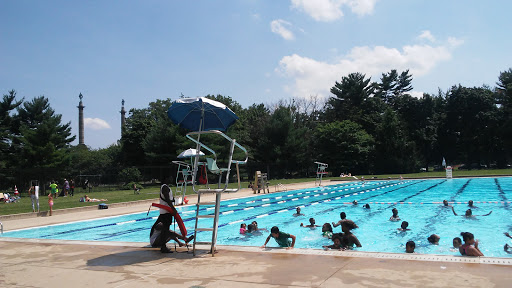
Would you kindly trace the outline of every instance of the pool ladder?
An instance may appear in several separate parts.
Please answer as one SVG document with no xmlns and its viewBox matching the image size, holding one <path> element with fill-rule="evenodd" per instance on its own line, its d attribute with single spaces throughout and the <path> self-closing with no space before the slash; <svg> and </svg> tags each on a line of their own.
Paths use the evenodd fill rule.
<svg viewBox="0 0 512 288">
<path fill-rule="evenodd" d="M 221 196 L 222 192 L 215 192 L 216 196 L 215 198 L 215 202 L 201 202 L 201 195 L 205 192 L 199 192 L 196 207 L 196 218 L 194 235 L 193 250 L 193 255 L 196 256 L 196 245 L 211 245 L 210 252 L 213 258 L 215 251 L 217 237 L 219 216 L 220 204 Z M 197 231 L 212 231 L 212 242 L 201 242 L 197 241 Z M 206 218 L 213 218 L 213 224 L 212 228 L 208 227 L 198 227 L 198 223 L 199 219 L 203 219 Z M 215 204 L 214 214 L 206 214 L 200 215 L 200 206 L 210 206 Z"/>
</svg>

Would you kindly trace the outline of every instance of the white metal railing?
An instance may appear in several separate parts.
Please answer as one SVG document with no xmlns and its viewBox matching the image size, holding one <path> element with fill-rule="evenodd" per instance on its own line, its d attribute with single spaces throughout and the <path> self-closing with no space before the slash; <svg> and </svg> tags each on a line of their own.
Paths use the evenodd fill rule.
<svg viewBox="0 0 512 288">
<path fill-rule="evenodd" d="M 3 225 L 1 221 L 0 224 L 0 234 L 3 234 Z"/>
<path fill-rule="evenodd" d="M 287 188 L 281 183 L 279 183 L 275 185 L 275 192 L 282 191 L 287 191 Z"/>
<path fill-rule="evenodd" d="M 228 165 L 226 172 L 224 186 L 223 188 L 220 187 L 222 182 L 222 173 L 219 174 L 219 178 L 218 189 L 197 189 L 195 184 L 196 182 L 199 155 L 196 155 L 193 166 L 192 181 L 192 185 L 194 192 L 198 193 L 199 192 L 221 193 L 222 192 L 235 192 L 241 189 L 241 186 L 239 170 L 239 164 L 246 164 L 248 160 L 248 154 L 247 150 L 233 139 L 228 136 L 222 132 L 217 130 L 212 130 L 208 131 L 204 131 L 190 132 L 185 136 L 198 145 L 195 149 L 199 151 L 203 148 L 210 152 L 214 156 L 214 160 L 216 163 L 217 157 L 215 151 L 203 143 L 199 141 L 201 135 L 206 134 L 216 134 L 221 136 L 227 140 L 231 143 L 229 152 Z M 231 169 L 231 163 L 236 165 L 238 185 L 238 189 L 227 189 L 229 182 L 229 177 Z M 233 160 L 233 154 L 235 146 L 244 152 L 246 158 L 243 160 Z M 197 140 L 192 136 L 197 135 Z"/>
</svg>

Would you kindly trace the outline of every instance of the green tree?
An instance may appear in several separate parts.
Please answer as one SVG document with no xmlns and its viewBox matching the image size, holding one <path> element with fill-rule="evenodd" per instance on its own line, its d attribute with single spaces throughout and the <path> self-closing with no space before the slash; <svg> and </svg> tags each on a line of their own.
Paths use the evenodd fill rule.
<svg viewBox="0 0 512 288">
<path fill-rule="evenodd" d="M 498 156 L 500 142 L 498 130 L 500 120 L 498 108 L 496 105 L 495 95 L 489 87 L 478 87 L 470 88 L 459 86 L 451 87 L 446 96 L 446 128 L 445 141 L 441 146 L 456 148 L 451 153 L 450 158 L 470 165 L 474 163 L 479 164 L 489 163 Z"/>
<path fill-rule="evenodd" d="M 4 94 L 1 102 L 0 103 L 0 181 L 1 185 L 12 184 L 12 173 L 6 170 L 8 167 L 12 167 L 17 164 L 14 148 L 12 144 L 14 135 L 13 132 L 15 129 L 14 121 L 11 112 L 22 104 L 23 100 L 16 101 L 16 92 L 12 90 L 7 93 L 9 94 Z M 7 180 L 11 177 L 11 181 Z"/>
<path fill-rule="evenodd" d="M 414 171 L 418 164 L 416 163 L 417 159 L 414 141 L 413 142 L 409 140 L 406 131 L 396 112 L 390 108 L 383 114 L 383 119 L 379 126 L 375 136 L 376 144 L 374 163 L 376 173 L 402 173 Z"/>
<path fill-rule="evenodd" d="M 498 129 L 500 138 L 503 142 L 503 149 L 499 152 L 502 156 L 497 161 L 498 166 L 503 168 L 508 162 L 512 161 L 512 153 L 511 149 L 507 149 L 504 147 L 512 147 L 512 68 L 509 69 L 500 73 L 497 84 L 496 91 L 496 98 L 500 107 L 499 108 L 501 120 Z"/>
<path fill-rule="evenodd" d="M 315 151 L 318 156 L 318 161 L 329 164 L 329 169 L 336 175 L 343 173 L 369 173 L 370 169 L 370 158 L 374 151 L 374 138 L 364 130 L 361 125 L 348 120 L 340 121 L 318 125 L 314 133 L 315 145 Z"/>
<path fill-rule="evenodd" d="M 15 117 L 16 127 L 19 127 L 15 132 L 16 136 L 13 142 L 16 147 L 16 151 L 18 162 L 19 173 L 35 179 L 44 181 L 50 178 L 63 177 L 70 163 L 69 146 L 76 136 L 71 136 L 71 131 L 70 122 L 63 124 L 61 123 L 62 115 L 58 114 L 51 108 L 48 98 L 41 96 L 35 98 L 29 102 L 25 102 L 16 109 L 18 113 Z M 24 182 L 28 181 L 26 178 Z"/>
<path fill-rule="evenodd" d="M 66 167 L 69 163 L 69 145 L 77 136 L 71 136 L 71 131 L 70 122 L 61 125 L 62 114 L 57 114 L 50 106 L 48 98 L 41 96 L 35 98 L 29 102 L 24 102 L 22 106 L 18 108 L 17 122 L 19 126 L 18 136 L 19 148 L 18 152 L 21 156 L 22 167 L 58 168 Z"/>
<path fill-rule="evenodd" d="M 337 82 L 336 80 L 334 87 L 331 88 L 331 93 L 334 94 L 335 98 L 330 98 L 326 103 L 326 121 L 332 121 L 336 120 L 340 121 L 345 120 L 350 120 L 357 123 L 360 123 L 363 116 L 363 105 L 372 94 L 373 96 L 374 86 L 370 84 L 371 78 L 365 79 L 365 74 L 357 73 L 352 73 L 347 76 L 342 77 L 342 82 Z"/>
</svg>

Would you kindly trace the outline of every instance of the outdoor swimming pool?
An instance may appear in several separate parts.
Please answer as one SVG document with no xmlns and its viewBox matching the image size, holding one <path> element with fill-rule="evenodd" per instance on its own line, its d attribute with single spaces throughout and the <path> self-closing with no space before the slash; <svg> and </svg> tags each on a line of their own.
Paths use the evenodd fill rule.
<svg viewBox="0 0 512 288">
<path fill-rule="evenodd" d="M 308 224 L 310 216 L 315 218 L 317 225 L 339 221 L 339 212 L 346 212 L 347 218 L 353 220 L 360 228 L 352 230 L 364 247 L 355 249 L 361 251 L 404 253 L 406 241 L 412 240 L 416 242 L 416 253 L 458 255 L 458 252 L 451 251 L 452 239 L 464 231 L 472 232 L 480 242 L 480 248 L 486 257 L 511 257 L 502 249 L 505 243 L 512 244 L 512 240 L 504 236 L 503 232 L 512 232 L 510 196 L 512 196 L 512 176 L 498 178 L 473 178 L 391 181 L 377 181 L 345 183 L 307 189 L 262 195 L 240 199 L 222 201 L 217 244 L 224 245 L 261 246 L 269 233 L 265 232 L 259 235 L 239 235 L 240 224 L 256 220 L 261 228 L 269 229 L 273 226 L 278 226 L 280 230 L 297 236 L 296 248 L 314 248 L 321 249 L 322 245 L 330 245 L 331 241 L 321 236 L 321 227 L 314 229 L 300 227 L 300 223 Z M 5 232 L 2 237 L 104 241 L 148 242 L 150 229 L 159 212 L 153 209 L 147 217 L 145 211 L 141 213 L 49 226 Z M 468 207 L 466 202 L 474 199 L 476 207 L 473 211 L 474 215 L 485 214 L 492 210 L 492 215 L 470 219 L 453 215 L 451 209 L 442 206 L 443 199 L 453 202 L 456 212 L 461 216 Z M 195 206 L 177 207 L 190 234 L 193 234 L 195 219 Z M 410 232 L 397 232 L 401 222 L 392 222 L 388 220 L 391 215 L 391 209 L 397 207 L 401 219 L 409 222 Z M 428 245 L 427 237 L 432 234 L 438 234 L 441 238 L 439 245 Z M 198 232 L 198 241 L 207 241 L 211 239 L 211 232 Z M 303 216 L 296 217 L 292 216 L 298 206 L 302 207 Z M 213 213 L 214 207 L 202 206 L 203 214 Z M 212 219 L 201 219 L 199 227 L 208 227 L 207 223 L 211 223 Z M 270 240 L 268 247 L 278 246 L 274 240 Z M 362 209 L 364 203 L 369 203 L 372 209 Z M 341 227 L 336 227 L 333 232 L 341 232 Z M 360 205 L 349 204 L 356 199 Z"/>
</svg>

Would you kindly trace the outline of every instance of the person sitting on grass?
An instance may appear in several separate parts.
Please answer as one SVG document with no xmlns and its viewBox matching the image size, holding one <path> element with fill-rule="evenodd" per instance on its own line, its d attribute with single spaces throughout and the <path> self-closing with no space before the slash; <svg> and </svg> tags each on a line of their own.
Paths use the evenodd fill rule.
<svg viewBox="0 0 512 288">
<path fill-rule="evenodd" d="M 277 243 L 280 247 L 286 247 L 286 249 L 293 249 L 295 243 L 296 237 L 293 235 L 284 232 L 280 232 L 278 227 L 276 226 L 275 226 L 271 228 L 271 233 L 267 238 L 264 244 L 261 248 L 266 248 L 266 245 L 269 241 L 271 237 L 274 238 Z M 292 239 L 291 241 L 288 239 Z"/>
<path fill-rule="evenodd" d="M 331 245 L 326 245 L 322 246 L 325 250 L 334 249 L 334 250 L 338 250 L 340 251 L 345 250 L 342 246 L 342 239 L 339 237 L 337 236 L 332 238 L 333 244 Z"/>
<path fill-rule="evenodd" d="M 321 227 L 318 225 L 316 225 L 316 222 L 314 218 L 311 218 L 309 219 L 310 225 L 303 226 L 305 225 L 302 223 L 301 222 L 300 227 L 308 228 L 312 228 Z"/>
<path fill-rule="evenodd" d="M 474 215 L 473 216 L 472 211 L 471 209 L 467 209 L 465 213 L 465 215 L 458 215 L 455 211 L 453 206 L 452 205 L 452 210 L 455 216 L 462 216 L 468 218 L 473 218 L 473 219 L 477 216 L 487 216 L 491 214 L 492 212 L 491 210 L 489 213 L 481 215 Z"/>
<path fill-rule="evenodd" d="M 414 252 L 415 248 L 415 242 L 413 241 L 408 241 L 406 244 L 406 253 L 416 253 Z"/>
<path fill-rule="evenodd" d="M 459 247 L 459 252 L 464 256 L 484 256 L 482 252 L 479 250 L 478 245 L 478 240 L 475 240 L 473 234 L 469 232 L 462 232 L 461 235 L 463 239 L 464 243 L 464 244 Z"/>
<path fill-rule="evenodd" d="M 108 199 L 101 199 L 91 198 L 87 195 L 85 195 L 84 198 L 85 202 L 101 202 L 108 201 Z"/>
<path fill-rule="evenodd" d="M 398 211 L 395 207 L 394 209 L 393 207 L 392 212 L 393 213 L 389 220 L 392 221 L 399 221 L 401 220 L 399 216 L 398 215 Z"/>
<path fill-rule="evenodd" d="M 409 224 L 407 221 L 403 221 L 401 224 L 401 228 L 399 228 L 396 230 L 404 232 L 407 231 L 412 230 L 407 228 Z"/>
</svg>

